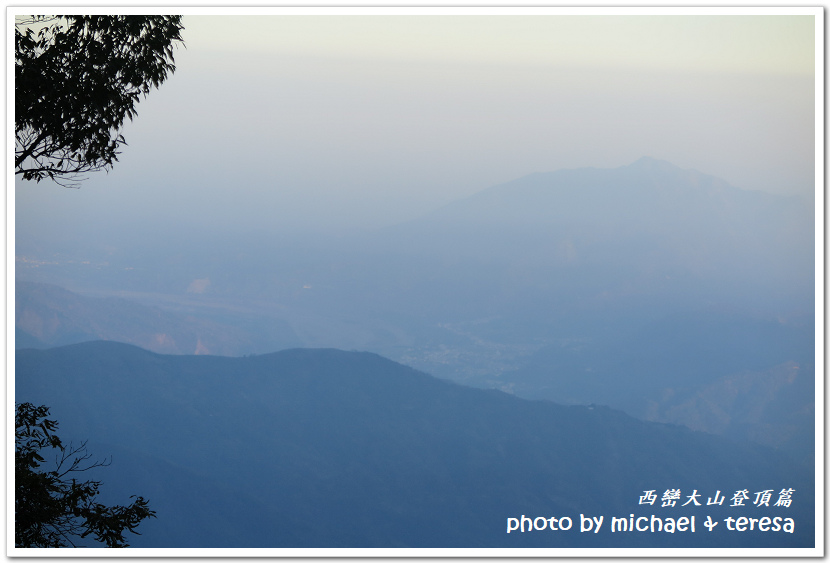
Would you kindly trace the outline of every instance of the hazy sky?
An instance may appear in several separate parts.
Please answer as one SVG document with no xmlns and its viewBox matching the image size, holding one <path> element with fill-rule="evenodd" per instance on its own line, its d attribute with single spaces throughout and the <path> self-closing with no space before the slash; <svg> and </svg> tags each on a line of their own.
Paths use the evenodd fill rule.
<svg viewBox="0 0 830 563">
<path fill-rule="evenodd" d="M 737 187 L 787 193 L 812 193 L 815 146 L 814 17 L 810 15 L 469 15 L 371 15 L 267 15 L 261 10 L 248 16 L 185 15 L 185 48 L 176 49 L 177 70 L 171 78 L 139 104 L 137 118 L 124 131 L 128 144 L 112 172 L 92 174 L 78 191 L 43 183 L 17 182 L 17 233 L 67 232 L 91 224 L 151 231 L 176 225 L 186 229 L 308 229 L 374 226 L 400 221 L 479 190 L 535 172 L 577 167 L 618 167 L 647 155 L 724 178 Z"/>
</svg>

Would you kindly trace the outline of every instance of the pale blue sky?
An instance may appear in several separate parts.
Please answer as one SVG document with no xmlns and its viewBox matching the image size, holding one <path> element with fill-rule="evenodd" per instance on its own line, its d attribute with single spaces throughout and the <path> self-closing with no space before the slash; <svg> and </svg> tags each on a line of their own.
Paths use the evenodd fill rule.
<svg viewBox="0 0 830 563">
<path fill-rule="evenodd" d="M 813 74 L 814 36 L 812 18 L 803 16 L 609 15 L 425 15 L 279 16 L 194 16 L 187 17 L 189 42 L 194 48 L 222 52 L 308 55 L 373 60 L 504 64 L 664 70 L 715 71 Z"/>
<path fill-rule="evenodd" d="M 69 228 L 67 217 L 89 216 L 91 221 L 133 222 L 148 229 L 176 224 L 188 229 L 221 228 L 306 229 L 377 226 L 403 220 L 476 191 L 535 172 L 587 166 L 616 168 L 646 155 L 722 177 L 738 187 L 785 193 L 812 193 L 814 173 L 815 104 L 813 16 L 730 15 L 622 16 L 356 16 L 258 16 L 185 16 L 186 49 L 176 50 L 177 72 L 138 106 L 138 116 L 123 132 L 129 144 L 112 172 L 92 175 L 79 191 L 27 183 L 17 190 L 18 216 L 35 230 Z"/>
</svg>

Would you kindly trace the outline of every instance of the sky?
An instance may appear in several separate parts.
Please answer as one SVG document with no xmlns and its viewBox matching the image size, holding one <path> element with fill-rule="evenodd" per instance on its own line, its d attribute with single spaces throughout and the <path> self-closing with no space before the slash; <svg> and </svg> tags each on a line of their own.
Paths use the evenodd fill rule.
<svg viewBox="0 0 830 563">
<path fill-rule="evenodd" d="M 16 181 L 18 236 L 54 237 L 104 226 L 141 233 L 183 231 L 335 232 L 378 227 L 406 220 L 477 191 L 536 172 L 583 167 L 614 168 L 649 156 L 720 177 L 740 188 L 809 196 L 814 190 L 815 121 L 814 24 L 812 15 L 539 15 L 475 15 L 471 9 L 457 15 L 305 15 L 271 15 L 261 8 L 244 16 L 185 14 L 184 46 L 175 50 L 177 71 L 137 106 L 137 117 L 123 129 L 128 144 L 113 170 L 92 174 L 78 189 Z"/>
<path fill-rule="evenodd" d="M 493 186 L 535 173 L 582 167 L 616 168 L 648 156 L 722 178 L 737 188 L 814 198 L 816 188 L 816 74 L 816 19 L 825 17 L 821 8 L 801 9 L 803 15 L 751 15 L 749 10 L 675 11 L 657 8 L 652 16 L 617 10 L 614 15 L 563 15 L 567 11 L 471 9 L 316 9 L 314 15 L 298 15 L 306 9 L 253 10 L 241 15 L 207 15 L 195 8 L 184 10 L 184 45 L 175 49 L 176 72 L 138 104 L 136 118 L 123 129 L 127 144 L 112 171 L 91 173 L 78 189 L 14 180 L 14 219 L 18 279 L 52 282 L 86 295 L 120 295 L 210 320 L 207 310 L 255 337 L 234 353 L 263 352 L 296 345 L 371 350 L 445 374 L 492 374 L 516 368 L 538 348 L 582 351 L 585 342 L 623 333 L 620 348 L 645 331 L 618 331 L 601 317 L 606 310 L 623 319 L 627 329 L 671 311 L 736 294 L 732 286 L 750 278 L 748 267 L 738 275 L 686 276 L 684 259 L 705 273 L 714 261 L 692 241 L 678 260 L 630 275 L 626 255 L 596 267 L 588 260 L 574 272 L 610 272 L 619 265 L 624 283 L 608 282 L 620 305 L 601 279 L 580 285 L 534 259 L 548 249 L 523 254 L 490 281 L 502 258 L 470 260 L 487 283 L 469 283 L 465 260 L 433 273 L 439 260 L 425 259 L 417 275 L 390 258 L 387 271 L 356 251 L 341 262 L 310 244 L 257 244 L 260 240 L 342 236 L 345 243 L 323 247 L 337 250 L 362 238 L 347 235 L 400 223 Z M 780 277 L 755 275 L 721 313 L 726 317 L 742 307 L 781 313 L 782 327 L 811 301 L 800 280 L 811 271 L 797 267 Z M 774 248 L 735 261 L 752 265 L 783 253 Z M 625 247 L 645 265 L 652 240 Z M 722 294 L 696 280 L 728 280 Z M 783 241 L 799 266 L 805 245 L 794 248 Z M 125 318 L 125 331 L 143 322 Z M 567 256 L 576 252 L 569 237 Z"/>
</svg>

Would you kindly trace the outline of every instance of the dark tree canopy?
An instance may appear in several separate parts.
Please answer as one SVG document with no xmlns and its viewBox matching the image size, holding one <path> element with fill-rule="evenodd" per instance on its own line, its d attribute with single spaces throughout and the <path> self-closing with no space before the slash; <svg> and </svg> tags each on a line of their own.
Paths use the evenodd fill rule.
<svg viewBox="0 0 830 563">
<path fill-rule="evenodd" d="M 110 15 L 72 16 L 34 16 L 15 21 L 15 174 L 26 180 L 38 181 L 49 178 L 64 186 L 70 186 L 86 172 L 111 168 L 125 140 L 119 131 L 127 118 L 132 119 L 136 113 L 136 105 L 141 95 L 147 95 L 152 87 L 158 87 L 175 69 L 172 46 L 181 40 L 181 16 Z"/>
<path fill-rule="evenodd" d="M 126 530 L 138 534 L 135 529 L 143 519 L 156 516 L 145 499 L 137 496 L 131 505 L 110 507 L 94 502 L 102 482 L 91 480 L 82 482 L 70 476 L 108 463 L 88 462 L 91 456 L 87 453 L 85 442 L 77 447 L 65 446 L 54 433 L 58 423 L 47 418 L 49 411 L 48 407 L 23 403 L 16 405 L 15 462 L 15 547 L 77 547 L 77 541 L 90 536 L 110 547 L 129 547 L 124 537 Z M 46 459 L 40 453 L 44 448 L 58 450 L 54 469 L 47 471 L 40 468 Z"/>
</svg>

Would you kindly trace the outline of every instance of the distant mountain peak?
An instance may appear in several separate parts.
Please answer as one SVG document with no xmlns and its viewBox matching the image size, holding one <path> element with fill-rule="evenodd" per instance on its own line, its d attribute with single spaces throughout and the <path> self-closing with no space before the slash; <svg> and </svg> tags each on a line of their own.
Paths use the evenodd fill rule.
<svg viewBox="0 0 830 563">
<path fill-rule="evenodd" d="M 685 170 L 667 161 L 647 156 L 644 156 L 624 168 L 628 168 L 640 170 L 657 171 L 667 172 L 670 171 L 677 172 Z"/>
<path fill-rule="evenodd" d="M 654 165 L 658 164 L 663 165 L 668 165 L 674 167 L 676 166 L 665 160 L 656 158 L 649 156 L 643 156 L 631 164 L 630 166 L 645 165 Z"/>
<path fill-rule="evenodd" d="M 746 194 L 747 190 L 739 190 L 723 179 L 700 171 L 693 168 L 682 168 L 670 162 L 648 156 L 644 156 L 627 166 L 620 167 L 618 170 L 645 177 L 660 178 L 674 186 L 679 187 L 685 186 L 694 190 L 699 190 L 705 187 L 708 191 L 737 190 Z"/>
</svg>

